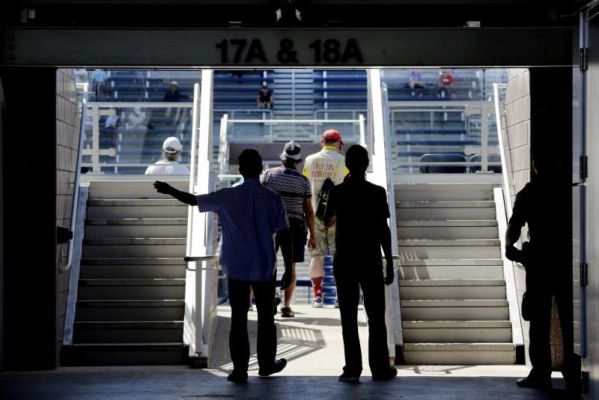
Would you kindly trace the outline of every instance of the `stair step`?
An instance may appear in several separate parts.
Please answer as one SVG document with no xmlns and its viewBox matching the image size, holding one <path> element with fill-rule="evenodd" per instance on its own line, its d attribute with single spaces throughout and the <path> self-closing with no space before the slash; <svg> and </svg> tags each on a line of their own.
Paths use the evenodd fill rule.
<svg viewBox="0 0 599 400">
<path fill-rule="evenodd" d="M 102 226 L 123 225 L 127 226 L 138 225 L 149 225 L 153 226 L 174 225 L 187 225 L 187 218 L 153 218 L 117 218 L 111 219 L 107 218 L 99 219 L 86 219 L 86 225 L 97 226 Z"/>
<path fill-rule="evenodd" d="M 402 321 L 404 342 L 409 343 L 435 342 L 446 343 L 460 342 L 464 343 L 471 342 L 511 342 L 511 326 L 510 321 Z"/>
<path fill-rule="evenodd" d="M 482 320 L 490 320 L 497 321 L 509 319 L 509 315 L 508 304 L 506 300 L 468 299 L 459 300 L 453 299 L 432 299 L 424 300 L 401 300 L 401 318 L 405 321 L 427 321 L 450 320 L 459 321 Z"/>
<path fill-rule="evenodd" d="M 400 280 L 399 283 L 400 287 L 444 287 L 481 286 L 505 286 L 505 280 L 494 280 L 486 279 L 482 280 L 474 279 L 447 279 L 445 280 Z"/>
<path fill-rule="evenodd" d="M 397 226 L 398 228 L 417 227 L 441 227 L 445 228 L 454 227 L 498 227 L 497 221 L 493 219 L 485 220 L 475 220 L 467 219 L 465 220 L 400 220 Z"/>
<path fill-rule="evenodd" d="M 493 200 L 493 194 L 492 186 L 488 184 L 449 184 L 403 184 L 395 186 L 395 198 L 402 200 L 412 200 L 416 201 L 425 200 Z"/>
<path fill-rule="evenodd" d="M 78 292 L 80 300 L 142 300 L 175 299 L 183 299 L 185 290 L 185 279 L 173 278 L 162 278 L 158 279 L 80 279 Z"/>
<path fill-rule="evenodd" d="M 185 278 L 186 273 L 184 264 L 152 264 L 148 265 L 138 264 L 121 264 L 117 262 L 109 264 L 85 265 L 81 267 L 80 277 L 83 279 L 108 279 L 112 278 L 119 279 L 148 279 L 171 278 Z"/>
<path fill-rule="evenodd" d="M 129 207 L 150 206 L 154 207 L 173 206 L 177 206 L 186 208 L 187 206 L 175 199 L 169 198 L 158 199 L 138 198 L 123 198 L 117 199 L 103 198 L 101 199 L 94 199 L 88 200 L 88 207 L 107 207 L 124 206 Z"/>
<path fill-rule="evenodd" d="M 91 220 L 102 219 L 147 218 L 186 218 L 188 213 L 188 206 L 174 199 L 96 199 L 88 201 L 87 218 Z"/>
<path fill-rule="evenodd" d="M 178 365 L 187 363 L 187 348 L 183 343 L 177 342 L 172 343 L 122 343 L 116 344 L 94 343 L 80 343 L 63 347 L 63 365 L 73 366 L 96 365 Z"/>
<path fill-rule="evenodd" d="M 125 258 L 118 258 L 83 258 L 80 264 L 84 266 L 93 265 L 185 265 L 184 257 L 169 257 Z"/>
<path fill-rule="evenodd" d="M 183 331 L 183 321 L 101 321 L 97 322 L 83 321 L 85 322 L 76 321 L 74 328 L 74 343 L 146 343 L 150 342 L 159 343 L 170 343 L 182 341 Z"/>
<path fill-rule="evenodd" d="M 404 220 L 488 220 L 495 219 L 495 207 L 452 207 L 446 206 L 442 207 L 438 207 L 398 207 L 396 213 L 396 218 L 398 223 Z"/>
<path fill-rule="evenodd" d="M 401 298 L 406 300 L 433 299 L 456 299 L 460 300 L 475 299 L 505 299 L 506 291 L 504 280 L 399 280 Z"/>
<path fill-rule="evenodd" d="M 184 257 L 186 249 L 186 238 L 99 238 L 84 240 L 84 253 L 87 258 L 108 258 L 107 256 L 118 258 L 146 258 L 154 256 L 159 257 Z"/>
<path fill-rule="evenodd" d="M 122 246 L 131 245 L 185 245 L 187 240 L 186 238 L 142 238 L 144 237 L 133 238 L 127 237 L 129 238 L 105 238 L 85 239 L 83 244 L 86 246 L 106 246 L 113 245 L 111 246 L 124 245 Z"/>
<path fill-rule="evenodd" d="M 516 360 L 515 346 L 510 343 L 404 343 L 403 350 L 404 362 L 407 364 L 416 364 L 425 365 L 429 364 L 450 365 L 462 364 L 465 365 L 480 365 L 484 364 L 491 365 L 514 364 Z"/>
<path fill-rule="evenodd" d="M 90 183 L 90 200 L 101 199 L 136 198 L 141 199 L 172 199 L 170 196 L 158 193 L 153 186 L 153 180 L 143 181 L 138 180 L 132 181 L 118 181 L 111 180 L 107 181 L 94 181 Z M 179 180 L 174 180 L 169 177 L 167 181 L 169 184 L 179 190 L 187 191 L 189 188 L 189 181 L 184 177 L 180 177 Z"/>
<path fill-rule="evenodd" d="M 494 201 L 482 200 L 465 200 L 461 201 L 455 200 L 438 200 L 430 201 L 428 200 L 414 201 L 396 200 L 396 207 L 400 209 L 407 208 L 494 208 L 495 204 Z"/>
<path fill-rule="evenodd" d="M 399 267 L 399 279 L 422 280 L 462 279 L 502 279 L 504 275 L 502 265 L 423 265 L 406 265 L 401 263 Z"/>
<path fill-rule="evenodd" d="M 171 224 L 164 223 L 160 224 L 97 224 L 95 225 L 88 223 L 85 229 L 85 237 L 90 239 L 101 238 L 115 238 L 134 237 L 157 238 L 185 238 L 187 233 L 186 219 L 184 224 L 175 223 Z"/>
<path fill-rule="evenodd" d="M 492 266 L 490 265 L 499 266 L 503 266 L 503 260 L 498 258 L 496 259 L 405 259 L 401 261 L 401 266 Z"/>
<path fill-rule="evenodd" d="M 89 321 L 164 321 L 183 320 L 184 314 L 184 300 L 169 300 L 162 299 L 158 300 L 79 300 L 77 303 L 77 312 L 76 317 L 78 322 Z"/>
<path fill-rule="evenodd" d="M 398 241 L 398 245 L 401 247 L 465 247 L 488 246 L 500 246 L 500 241 L 497 239 L 403 239 Z"/>
<path fill-rule="evenodd" d="M 398 252 L 403 259 L 426 259 L 430 258 L 437 259 L 446 259 L 450 258 L 465 259 L 481 259 L 488 258 L 497 259 L 501 257 L 500 250 L 500 241 L 496 239 L 400 239 L 398 242 Z"/>
<path fill-rule="evenodd" d="M 467 220 L 401 220 L 397 221 L 397 231 L 398 239 L 458 239 L 497 238 L 498 233 L 497 222 L 494 220 Z"/>
</svg>

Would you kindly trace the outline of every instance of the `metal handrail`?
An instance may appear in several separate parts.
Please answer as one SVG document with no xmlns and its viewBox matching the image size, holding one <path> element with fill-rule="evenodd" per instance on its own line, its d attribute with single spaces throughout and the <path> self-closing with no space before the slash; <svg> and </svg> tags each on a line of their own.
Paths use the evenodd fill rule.
<svg viewBox="0 0 599 400">
<path fill-rule="evenodd" d="M 508 217 L 512 214 L 511 193 L 511 187 L 509 182 L 505 146 L 503 142 L 502 125 L 499 98 L 499 84 L 495 83 L 493 85 L 494 105 L 495 109 L 496 126 L 498 139 L 498 145 L 500 154 L 501 164 L 503 175 L 503 192 L 505 199 L 505 210 Z"/>
<path fill-rule="evenodd" d="M 79 196 L 80 177 L 81 173 L 83 146 L 85 131 L 85 121 L 87 114 L 87 109 L 84 99 L 82 110 L 79 135 L 79 144 L 77 154 L 77 159 L 73 192 L 73 198 L 71 214 L 71 218 L 70 231 L 73 232 L 73 236 L 69 241 L 69 246 L 67 262 L 61 269 L 63 271 L 69 271 L 73 262 L 74 234 L 76 228 L 77 212 Z"/>
</svg>

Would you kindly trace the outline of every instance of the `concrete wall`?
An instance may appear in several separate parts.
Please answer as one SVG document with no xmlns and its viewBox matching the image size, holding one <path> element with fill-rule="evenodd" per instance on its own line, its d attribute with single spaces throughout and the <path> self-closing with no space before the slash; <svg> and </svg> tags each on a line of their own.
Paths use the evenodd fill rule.
<svg viewBox="0 0 599 400">
<path fill-rule="evenodd" d="M 2 221 L 4 231 L 3 250 L 0 255 L 4 269 L 4 369 L 16 370 L 56 368 L 56 249 L 56 116 L 56 68 L 16 68 L 0 67 L 0 74 L 6 101 L 2 123 L 2 160 L 5 167 L 2 176 L 3 195 L 2 200 L 4 210 Z"/>
<path fill-rule="evenodd" d="M 56 75 L 56 225 L 70 228 L 73 202 L 73 190 L 75 178 L 79 140 L 79 130 L 80 118 L 78 114 L 74 72 L 69 69 L 58 69 Z M 69 272 L 64 270 L 68 257 L 68 244 L 58 245 L 56 256 L 56 319 L 57 359 L 59 359 L 63 333 L 69 282 Z"/>
<path fill-rule="evenodd" d="M 599 158 L 599 47 L 596 41 L 591 43 L 591 48 L 589 52 L 589 62 L 587 92 L 587 139 L 588 165 L 589 174 L 587 182 L 587 202 L 586 206 L 587 214 L 586 243 L 589 268 L 589 285 L 587 289 L 587 317 L 588 325 L 586 331 L 588 339 L 588 355 L 583 361 L 583 370 L 590 372 L 590 392 L 584 396 L 588 399 L 599 399 L 599 265 L 599 206 Z M 599 21 L 596 17 L 591 23 L 591 31 L 588 38 L 599 38 Z"/>
<path fill-rule="evenodd" d="M 530 95 L 530 77 L 528 69 L 510 69 L 505 102 L 505 118 L 504 141 L 507 163 L 508 161 L 508 174 L 511 185 L 510 189 L 513 203 L 516 193 L 523 188 L 530 179 L 530 128 L 531 124 L 530 107 L 531 102 Z"/>
<path fill-rule="evenodd" d="M 510 193 L 513 205 L 517 192 L 521 190 L 530 179 L 530 153 L 531 149 L 530 130 L 531 121 L 530 112 L 530 75 L 528 69 L 510 69 L 509 74 L 504 110 L 505 114 L 503 133 L 504 152 L 506 157 L 508 180 L 510 184 Z M 516 267 L 514 271 L 517 295 L 520 307 L 522 296 L 526 289 L 524 268 Z M 529 327 L 528 322 L 521 319 L 525 347 L 528 351 L 529 341 L 528 331 Z M 526 239 L 527 231 L 526 225 L 522 231 L 522 237 Z M 530 363 L 527 351 L 525 351 L 526 363 Z"/>
</svg>

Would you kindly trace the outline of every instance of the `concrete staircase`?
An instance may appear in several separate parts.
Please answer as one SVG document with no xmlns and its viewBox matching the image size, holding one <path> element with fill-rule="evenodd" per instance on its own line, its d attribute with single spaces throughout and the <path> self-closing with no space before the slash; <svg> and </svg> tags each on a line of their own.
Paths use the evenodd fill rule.
<svg viewBox="0 0 599 400">
<path fill-rule="evenodd" d="M 156 193 L 152 186 L 152 181 L 134 182 L 91 182 L 87 210 L 87 218 L 73 338 L 73 345 L 65 349 L 65 364 L 84 365 L 181 364 L 185 362 L 186 350 L 183 344 L 183 327 L 185 280 L 185 265 L 183 261 L 186 243 L 187 207 L 175 200 Z M 171 182 L 180 189 L 186 189 L 187 182 Z"/>
<path fill-rule="evenodd" d="M 274 72 L 273 85 L 273 97 L 274 101 L 273 114 L 273 119 L 283 119 L 287 120 L 296 119 L 314 119 L 314 83 L 313 70 L 305 70 L 277 70 Z M 287 124 L 273 126 L 273 138 L 278 141 L 285 141 L 292 138 L 300 140 L 304 140 L 311 139 L 314 131 L 314 126 L 310 124 L 295 123 L 292 127 Z"/>
<path fill-rule="evenodd" d="M 510 322 L 502 264 L 492 185 L 478 184 L 415 184 L 396 186 L 395 191 L 399 253 L 401 257 L 399 278 L 404 349 L 404 359 L 407 364 L 514 364 L 516 359 L 515 347 L 512 342 L 512 327 Z"/>
</svg>

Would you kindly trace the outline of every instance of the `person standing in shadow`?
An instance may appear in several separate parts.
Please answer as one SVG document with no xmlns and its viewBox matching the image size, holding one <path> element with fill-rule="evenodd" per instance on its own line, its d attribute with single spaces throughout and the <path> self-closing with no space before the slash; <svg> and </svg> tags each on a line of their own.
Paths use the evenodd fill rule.
<svg viewBox="0 0 599 400">
<path fill-rule="evenodd" d="M 255 296 L 258 315 L 257 355 L 259 367 L 259 375 L 263 377 L 279 372 L 285 368 L 287 361 L 283 358 L 276 360 L 277 339 L 273 311 L 276 265 L 274 237 L 277 232 L 282 245 L 285 249 L 284 256 L 285 271 L 282 277 L 282 290 L 290 286 L 292 275 L 292 261 L 291 236 L 289 232 L 287 218 L 281 198 L 278 194 L 264 187 L 259 180 L 263 167 L 261 157 L 255 149 L 246 149 L 238 156 L 239 171 L 245 180 L 241 185 L 206 194 L 195 195 L 177 190 L 165 182 L 155 181 L 154 186 L 158 192 L 169 195 L 190 206 L 198 206 L 200 212 L 212 211 L 218 214 L 222 230 L 222 246 L 221 265 L 228 278 L 229 298 L 231 309 L 231 325 L 229 339 L 230 352 L 234 369 L 228 377 L 229 381 L 241 384 L 247 383 L 250 350 L 247 326 L 248 300 L 251 288 Z"/>
<path fill-rule="evenodd" d="M 562 333 L 564 361 L 562 372 L 568 389 L 575 392 L 580 392 L 580 361 L 573 350 L 573 318 L 572 261 L 564 246 L 571 246 L 571 243 L 564 243 L 560 231 L 571 229 L 570 220 L 571 211 L 563 181 L 568 183 L 568 178 L 564 178 L 555 164 L 543 151 L 533 157 L 532 165 L 533 173 L 532 179 L 517 195 L 506 233 L 506 258 L 522 263 L 526 271 L 526 292 L 523 299 L 521 311 L 524 320 L 530 321 L 529 332 L 529 355 L 532 367 L 528 376 L 517 381 L 517 386 L 545 390 L 551 389 L 552 358 L 550 345 L 552 304 L 554 299 L 557 306 Z M 514 246 L 520 237 L 522 227 L 527 223 L 529 241 L 524 243 L 521 251 Z"/>
<path fill-rule="evenodd" d="M 369 160 L 367 150 L 357 144 L 348 149 L 345 162 L 350 174 L 344 181 L 330 190 L 325 217 L 326 226 L 336 225 L 335 250 L 333 265 L 340 311 L 345 358 L 344 373 L 338 378 L 341 382 L 358 383 L 362 368 L 362 359 L 358 331 L 357 314 L 361 287 L 364 298 L 364 304 L 368 319 L 369 334 L 368 358 L 373 380 L 382 381 L 393 379 L 397 374 L 397 370 L 390 365 L 385 320 L 385 294 L 384 285 L 390 285 L 394 279 L 393 263 L 391 248 L 391 233 L 386 220 L 390 217 L 385 189 L 366 181 L 365 175 Z M 383 274 L 381 246 L 384 252 L 386 263 L 386 275 Z"/>
</svg>

